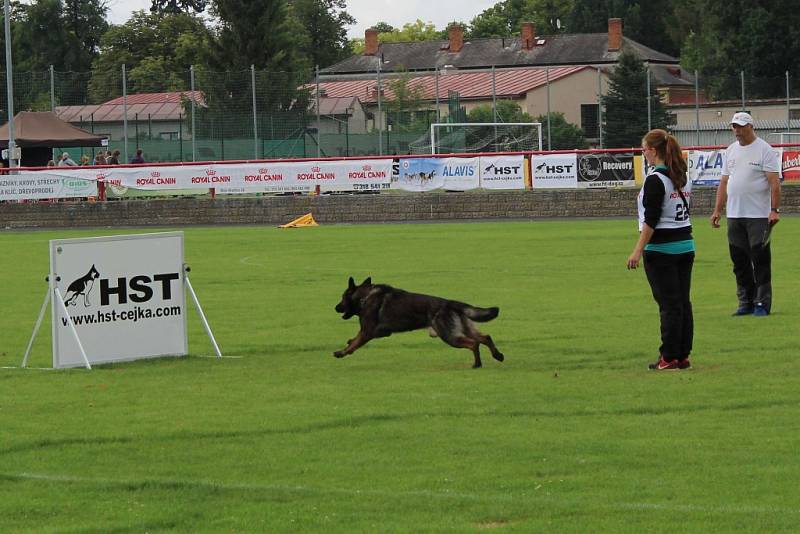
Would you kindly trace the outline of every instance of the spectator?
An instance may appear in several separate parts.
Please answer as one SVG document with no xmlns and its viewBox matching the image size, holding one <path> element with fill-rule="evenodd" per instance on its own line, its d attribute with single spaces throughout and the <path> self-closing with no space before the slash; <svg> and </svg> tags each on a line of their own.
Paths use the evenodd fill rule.
<svg viewBox="0 0 800 534">
<path fill-rule="evenodd" d="M 106 160 L 103 151 L 101 151 L 96 154 L 94 161 L 94 165 L 104 165 L 106 164 Z"/>
<path fill-rule="evenodd" d="M 51 167 L 56 166 L 55 160 L 49 159 L 46 165 L 47 167 Z"/>
<path fill-rule="evenodd" d="M 119 158 L 120 154 L 120 150 L 119 149 L 115 149 L 107 159 L 107 164 L 110 165 L 119 165 L 120 163 Z"/>
<path fill-rule="evenodd" d="M 84 155 L 81 156 L 80 162 L 80 166 L 85 166 L 89 165 L 90 160 L 89 156 L 84 154 Z"/>
<path fill-rule="evenodd" d="M 145 162 L 144 158 L 143 157 L 143 150 L 141 149 L 137 149 L 136 151 L 136 155 L 131 159 L 130 163 L 133 164 L 144 164 Z"/>
<path fill-rule="evenodd" d="M 76 162 L 70 158 L 70 157 L 69 153 L 65 152 L 64 152 L 60 158 L 58 163 L 57 166 L 77 166 Z"/>
</svg>

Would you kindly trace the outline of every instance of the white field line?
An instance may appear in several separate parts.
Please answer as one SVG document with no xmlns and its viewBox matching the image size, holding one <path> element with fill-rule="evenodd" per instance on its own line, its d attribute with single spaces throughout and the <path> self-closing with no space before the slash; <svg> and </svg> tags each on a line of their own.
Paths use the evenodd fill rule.
<svg viewBox="0 0 800 534">
<path fill-rule="evenodd" d="M 240 258 L 239 262 L 244 265 L 260 267 L 265 267 L 265 265 L 264 264 L 251 262 L 249 261 L 252 256 L 248 256 Z"/>
<path fill-rule="evenodd" d="M 232 491 L 278 491 L 298 493 L 337 494 L 352 496 L 361 496 L 370 495 L 395 498 L 399 497 L 420 498 L 457 499 L 490 502 L 507 502 L 531 500 L 540 500 L 545 504 L 571 507 L 580 506 L 622 510 L 682 512 L 697 512 L 723 514 L 785 514 L 796 515 L 800 514 L 800 509 L 760 506 L 725 505 L 721 506 L 673 503 L 593 502 L 588 499 L 560 498 L 551 492 L 538 493 L 534 490 L 528 493 L 501 495 L 496 494 L 422 490 L 400 491 L 368 489 L 364 490 L 344 488 L 327 488 L 307 486 L 293 486 L 258 484 L 231 484 L 201 480 L 163 479 L 146 479 L 138 480 L 126 479 L 96 478 L 21 472 L 23 473 L 0 473 L 2 477 L 51 482 L 80 483 L 129 487 L 147 484 L 158 484 L 166 486 L 185 486 L 200 489 L 208 489 Z"/>
</svg>

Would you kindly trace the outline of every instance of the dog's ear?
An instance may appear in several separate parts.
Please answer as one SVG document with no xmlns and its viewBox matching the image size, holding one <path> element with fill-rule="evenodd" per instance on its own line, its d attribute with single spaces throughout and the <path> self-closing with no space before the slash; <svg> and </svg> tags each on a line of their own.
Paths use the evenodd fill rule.
<svg viewBox="0 0 800 534">
<path fill-rule="evenodd" d="M 356 286 L 353 278 L 351 277 L 349 277 L 348 285 L 348 289 L 354 289 Z"/>
<path fill-rule="evenodd" d="M 362 284 L 362 286 L 370 285 L 372 284 L 371 279 L 371 277 L 367 277 Z"/>
</svg>

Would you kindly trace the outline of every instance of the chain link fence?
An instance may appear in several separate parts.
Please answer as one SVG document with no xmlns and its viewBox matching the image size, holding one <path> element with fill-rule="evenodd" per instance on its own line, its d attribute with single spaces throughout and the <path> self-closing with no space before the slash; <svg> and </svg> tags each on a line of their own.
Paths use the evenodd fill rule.
<svg viewBox="0 0 800 534">
<path fill-rule="evenodd" d="M 480 107 L 490 110 L 487 122 L 499 122 L 498 110 L 505 100 L 515 102 L 534 117 L 560 111 L 568 122 L 580 127 L 592 146 L 603 148 L 603 108 L 596 103 L 608 91 L 607 71 L 592 68 L 579 75 L 561 72 L 563 68 L 465 71 L 443 68 L 430 73 L 372 73 L 349 77 L 324 75 L 317 72 L 268 72 L 254 69 L 217 73 L 198 66 L 159 81 L 125 72 L 83 73 L 46 71 L 14 73 L 14 111 L 52 111 L 80 128 L 109 137 L 109 149 L 118 149 L 126 162 L 141 148 L 148 162 L 171 162 L 408 154 L 428 136 L 433 122 L 463 122 Z M 648 70 L 648 84 L 641 89 L 641 100 L 649 116 L 654 99 L 661 98 L 676 120 L 673 129 L 683 146 L 728 144 L 732 140 L 728 122 L 733 111 L 746 110 L 753 114 L 759 135 L 765 138 L 776 132 L 800 132 L 800 85 L 786 73 L 782 76 L 755 78 L 742 73 L 706 82 L 696 73 L 684 73 L 679 84 L 670 87 L 653 71 Z M 7 102 L 5 73 L 0 73 L 0 105 Z M 551 148 L 550 122 L 543 123 L 545 141 L 543 149 Z M 527 93 L 512 84 L 521 76 L 529 78 Z M 172 105 L 155 96 L 156 92 L 171 93 Z M 84 148 L 81 153 L 93 156 L 96 149 Z"/>
</svg>

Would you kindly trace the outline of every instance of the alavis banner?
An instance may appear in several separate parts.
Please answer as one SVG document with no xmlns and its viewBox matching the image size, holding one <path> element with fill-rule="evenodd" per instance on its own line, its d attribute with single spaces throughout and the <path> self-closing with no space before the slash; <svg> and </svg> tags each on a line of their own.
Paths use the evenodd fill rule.
<svg viewBox="0 0 800 534">
<path fill-rule="evenodd" d="M 50 199 L 90 197 L 97 196 L 97 185 L 94 179 L 81 179 L 71 176 L 62 176 L 44 175 L 37 173 L 20 173 L 20 174 L 0 176 L 0 201 L 31 199 Z"/>
<path fill-rule="evenodd" d="M 532 172 L 532 187 L 535 189 L 573 189 L 577 188 L 577 158 L 576 154 L 556 154 L 552 155 L 534 155 L 531 162 Z"/>
<path fill-rule="evenodd" d="M 486 189 L 525 189 L 525 159 L 523 155 L 518 156 L 494 156 L 480 157 L 480 187 Z"/>
<path fill-rule="evenodd" d="M 401 159 L 399 176 L 393 187 L 409 191 L 426 191 L 440 189 L 459 191 L 474 189 L 479 187 L 479 157 L 472 158 L 415 158 Z"/>
<path fill-rule="evenodd" d="M 711 151 L 688 151 L 687 163 L 688 167 L 688 176 L 694 185 L 718 185 L 721 177 L 723 164 L 725 159 L 725 149 Z"/>
<path fill-rule="evenodd" d="M 634 160 L 632 153 L 596 154 L 578 154 L 577 163 L 577 176 L 578 180 L 577 187 L 582 188 L 631 187 L 636 185 L 635 181 Z"/>
<path fill-rule="evenodd" d="M 79 347 L 70 327 L 71 322 L 90 363 L 102 363 L 168 355 L 185 355 L 188 351 L 186 324 L 183 258 L 183 232 L 57 240 L 50 241 L 51 287 L 55 289 L 52 304 L 53 364 L 54 368 L 84 366 Z M 59 295 L 63 305 L 57 302 Z"/>
</svg>

